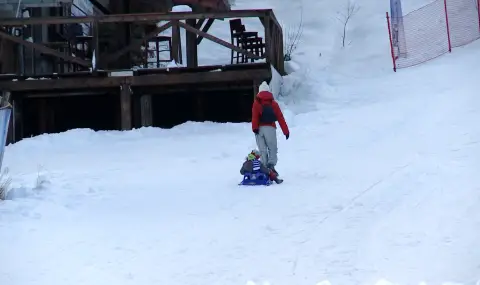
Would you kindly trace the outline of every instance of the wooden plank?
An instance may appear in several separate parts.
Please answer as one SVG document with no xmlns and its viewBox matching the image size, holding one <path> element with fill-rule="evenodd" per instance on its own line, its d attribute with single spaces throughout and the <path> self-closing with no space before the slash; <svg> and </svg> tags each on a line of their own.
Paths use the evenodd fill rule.
<svg viewBox="0 0 480 285">
<path fill-rule="evenodd" d="M 210 28 L 213 24 L 215 20 L 216 19 L 208 19 L 207 23 L 205 25 L 202 29 L 202 32 L 207 33 Z M 198 36 L 197 41 L 197 45 L 199 45 L 203 39 L 205 37 L 201 36 Z"/>
<path fill-rule="evenodd" d="M 194 90 L 198 92 L 209 92 L 231 90 L 240 90 L 245 91 L 245 95 L 250 93 L 252 89 L 251 81 L 244 81 L 242 82 L 233 84 L 221 84 L 217 82 L 217 84 L 210 84 L 209 86 L 199 85 L 194 87 Z M 152 94 L 152 98 L 155 96 L 162 96 L 172 94 L 177 94 L 183 92 L 187 93 L 192 91 L 192 87 L 171 86 L 171 88 L 167 88 L 164 86 L 137 86 L 134 90 L 140 93 L 147 93 Z M 230 95 L 227 91 L 224 96 L 228 97 Z M 270 79 L 267 76 L 265 79 L 266 80 Z M 226 83 L 231 83 L 230 81 Z"/>
<path fill-rule="evenodd" d="M 20 18 L 6 18 L 0 19 L 0 26 L 8 27 L 13 26 L 33 25 L 50 24 L 55 25 L 62 24 L 85 23 L 90 23 L 96 21 L 100 23 L 138 22 L 154 22 L 174 20 L 199 19 L 207 19 L 212 18 L 216 19 L 233 18 L 241 18 L 262 17 L 273 11 L 270 9 L 258 9 L 256 10 L 236 10 L 217 12 L 212 11 L 199 13 L 187 12 L 161 13 L 145 13 L 119 14 L 76 17 L 42 17 Z"/>
<path fill-rule="evenodd" d="M 131 130 L 132 128 L 132 94 L 130 86 L 127 84 L 122 84 L 120 87 L 120 103 L 121 111 L 120 109 L 121 125 L 121 130 Z"/>
<path fill-rule="evenodd" d="M 246 54 L 248 57 L 256 59 L 261 59 L 265 57 L 260 57 L 254 54 L 235 46 L 227 42 L 209 34 L 203 32 L 191 26 L 179 21 L 179 25 L 189 31 L 193 32 L 210 40 L 221 45 L 234 50 L 240 53 Z"/>
<path fill-rule="evenodd" d="M 85 67 L 90 67 L 91 63 L 79 58 L 64 54 L 47 47 L 40 44 L 34 43 L 27 41 L 15 36 L 10 35 L 2 31 L 0 31 L 0 37 L 7 40 L 14 42 L 27 47 L 32 48 L 42 53 L 51 55 L 65 60 L 71 62 L 76 63 Z"/>
<path fill-rule="evenodd" d="M 170 21 L 165 24 L 159 27 L 158 27 L 141 39 L 138 39 L 134 41 L 129 45 L 116 52 L 112 54 L 102 54 L 99 58 L 100 63 L 103 67 L 103 65 L 116 60 L 117 59 L 127 52 L 138 48 L 144 43 L 144 41 L 153 37 L 164 31 L 172 26 L 172 22 Z"/>
<path fill-rule="evenodd" d="M 140 98 L 140 106 L 141 122 L 141 126 L 146 127 L 152 126 L 153 124 L 153 119 L 152 100 L 152 96 L 149 94 L 145 94 L 147 95 L 142 95 Z"/>
<path fill-rule="evenodd" d="M 271 75 L 271 71 L 269 67 L 268 69 L 248 70 L 229 71 L 217 72 L 195 73 L 165 74 L 148 75 L 131 77 L 125 78 L 128 83 L 133 87 L 140 86 L 166 86 L 201 83 L 214 83 L 244 81 L 250 81 L 256 78 L 260 79 L 269 78 Z"/>
</svg>

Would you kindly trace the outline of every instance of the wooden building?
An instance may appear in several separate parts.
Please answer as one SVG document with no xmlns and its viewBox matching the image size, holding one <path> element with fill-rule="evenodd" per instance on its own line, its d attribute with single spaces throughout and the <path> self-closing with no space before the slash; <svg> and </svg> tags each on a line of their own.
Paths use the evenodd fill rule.
<svg viewBox="0 0 480 285">
<path fill-rule="evenodd" d="M 73 4 L 66 1 L 49 0 L 52 6 L 24 7 L 18 10 L 30 10 L 30 17 L 0 17 L 0 91 L 8 95 L 14 108 L 9 133 L 9 141 L 13 142 L 38 134 L 59 132 L 75 128 L 91 128 L 95 130 L 125 130 L 146 126 L 171 127 L 189 120 L 199 121 L 240 122 L 249 121 L 253 95 L 261 81 L 271 79 L 272 69 L 284 76 L 283 57 L 283 36 L 281 28 L 272 10 L 232 10 L 227 0 L 99 0 L 91 1 L 93 9 L 84 15 L 72 15 Z M 198 59 L 200 55 L 197 48 L 205 39 L 231 49 L 231 61 L 221 65 L 199 66 Z M 228 21 L 230 28 L 230 42 L 221 39 L 208 32 L 214 21 Z M 264 36 L 260 36 L 258 31 L 249 31 L 241 20 L 247 18 L 256 18 L 263 24 Z M 170 12 L 175 5 L 190 5 L 192 12 Z M 165 62 L 160 62 L 159 45 L 168 46 Z M 186 66 L 166 68 L 165 63 L 173 60 Z M 182 62 L 182 43 L 186 48 L 186 62 Z M 185 41 L 180 38 L 180 28 L 186 31 Z M 167 30 L 171 31 L 169 36 L 158 35 Z M 28 3 L 40 0 L 23 0 Z M 149 63 L 152 53 L 155 60 Z"/>
</svg>

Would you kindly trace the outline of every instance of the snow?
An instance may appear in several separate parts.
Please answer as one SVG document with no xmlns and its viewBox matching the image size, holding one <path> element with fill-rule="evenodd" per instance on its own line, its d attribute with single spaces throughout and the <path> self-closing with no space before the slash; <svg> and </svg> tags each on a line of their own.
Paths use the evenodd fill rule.
<svg viewBox="0 0 480 285">
<path fill-rule="evenodd" d="M 387 2 L 368 1 L 358 2 L 361 8 L 350 24 L 347 36 L 351 44 L 341 49 L 337 14 L 346 3 L 340 1 L 304 0 L 304 37 L 288 66 L 292 73 L 281 79 L 275 77 L 272 86 L 288 120 L 292 136 L 286 141 L 279 129 L 279 172 L 286 182 L 268 187 L 239 187 L 241 163 L 246 154 L 256 145 L 249 124 L 186 123 L 172 129 L 143 128 L 125 132 L 95 132 L 83 129 L 35 137 L 7 146 L 3 163 L 10 171 L 12 187 L 7 200 L 0 204 L 0 284 L 16 285 L 185 284 L 314 285 L 373 284 L 377 285 L 406 284 L 476 284 L 480 270 L 480 179 L 478 175 L 480 148 L 480 99 L 477 95 L 480 42 L 475 42 L 428 63 L 393 73 L 391 65 L 384 15 L 389 9 Z M 237 1 L 234 8 L 273 7 L 278 19 L 288 25 L 294 25 L 299 7 L 286 0 Z M 218 52 L 218 46 L 205 41 L 201 45 L 205 62 L 229 58 L 229 53 Z M 404 13 L 417 4 L 422 1 L 404 0 Z M 222 33 L 226 22 L 213 24 L 215 34 Z"/>
</svg>

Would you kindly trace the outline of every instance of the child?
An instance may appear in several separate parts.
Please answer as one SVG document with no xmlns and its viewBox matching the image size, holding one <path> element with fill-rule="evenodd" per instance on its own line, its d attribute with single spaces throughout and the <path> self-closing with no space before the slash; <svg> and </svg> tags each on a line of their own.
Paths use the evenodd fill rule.
<svg viewBox="0 0 480 285">
<path fill-rule="evenodd" d="M 282 183 L 283 181 L 284 180 L 278 178 L 276 173 L 270 169 L 260 162 L 260 152 L 256 150 L 252 150 L 248 155 L 245 162 L 244 162 L 240 171 L 240 172 L 243 176 L 246 172 L 261 172 L 269 176 L 270 180 L 274 181 L 278 184 Z"/>
</svg>

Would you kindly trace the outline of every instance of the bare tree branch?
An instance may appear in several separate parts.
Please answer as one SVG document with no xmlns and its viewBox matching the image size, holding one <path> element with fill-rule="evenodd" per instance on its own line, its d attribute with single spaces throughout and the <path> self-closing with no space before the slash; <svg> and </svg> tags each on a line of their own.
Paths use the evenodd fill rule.
<svg viewBox="0 0 480 285">
<path fill-rule="evenodd" d="M 353 16 L 358 12 L 359 8 L 356 4 L 349 0 L 348 2 L 344 13 L 341 12 L 339 13 L 341 17 L 337 17 L 337 19 L 341 22 L 342 22 L 343 27 L 342 40 L 342 47 L 345 47 L 346 36 L 346 32 L 348 23 Z"/>
<path fill-rule="evenodd" d="M 292 53 L 297 49 L 298 45 L 298 44 L 303 33 L 303 7 L 302 7 L 300 16 L 300 20 L 299 24 L 295 27 L 293 28 L 290 26 L 285 28 L 284 26 L 283 30 L 286 32 L 286 36 L 284 38 L 284 60 L 286 61 L 290 61 L 292 57 Z"/>
</svg>

